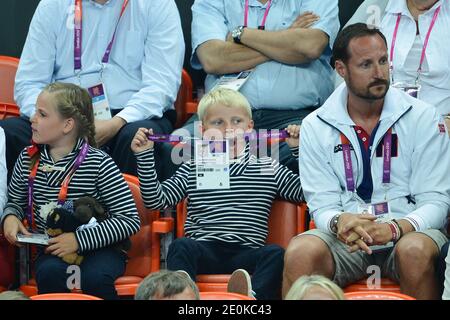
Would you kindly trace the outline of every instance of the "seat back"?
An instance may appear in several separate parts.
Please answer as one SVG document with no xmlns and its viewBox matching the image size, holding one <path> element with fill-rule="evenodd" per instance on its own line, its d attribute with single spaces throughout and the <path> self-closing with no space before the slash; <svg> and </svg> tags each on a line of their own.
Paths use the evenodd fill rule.
<svg viewBox="0 0 450 320">
<path fill-rule="evenodd" d="M 123 175 L 132 193 L 141 221 L 141 227 L 138 233 L 137 233 L 131 237 L 132 246 L 128 254 L 129 258 L 124 276 L 138 276 L 143 278 L 153 271 L 159 270 L 159 256 L 160 252 L 159 245 L 159 236 L 152 232 L 152 222 L 159 218 L 159 211 L 152 211 L 145 208 L 141 195 L 139 185 L 139 181 L 137 177 L 123 173 Z"/>
<path fill-rule="evenodd" d="M 0 101 L 6 103 L 15 104 L 14 95 L 14 86 L 16 73 L 19 63 L 19 59 L 13 57 L 5 56 L 0 56 Z"/>
<path fill-rule="evenodd" d="M 267 244 L 277 244 L 286 249 L 292 237 L 306 230 L 306 214 L 307 216 L 306 204 L 296 204 L 285 200 L 277 199 L 273 202 L 268 223 L 268 228 L 269 232 L 266 240 Z M 186 199 L 177 205 L 176 233 L 176 237 L 184 237 L 184 226 L 187 215 L 187 199 Z"/>
<path fill-rule="evenodd" d="M 6 103 L 0 102 L 0 120 L 3 120 L 7 118 L 14 117 L 19 117 L 20 115 L 20 111 L 16 104 Z"/>
<path fill-rule="evenodd" d="M 200 300 L 254 300 L 256 299 L 247 296 L 235 293 L 223 292 L 210 292 L 202 291 L 204 292 L 200 292 Z"/>
<path fill-rule="evenodd" d="M 193 98 L 193 85 L 191 77 L 184 68 L 182 71 L 182 76 L 181 83 L 177 97 L 177 98 L 174 104 L 177 115 L 177 121 L 175 127 L 177 128 L 182 126 L 186 121 L 191 114 L 196 112 L 196 108 L 197 104 Z"/>
<path fill-rule="evenodd" d="M 85 294 L 77 293 L 50 293 L 48 294 L 43 294 L 35 295 L 30 297 L 31 300 L 104 300 L 100 298 L 95 296 Z"/>
<path fill-rule="evenodd" d="M 394 292 L 382 291 L 360 291 L 358 292 L 353 292 L 345 293 L 345 296 L 347 300 L 416 300 L 416 299 L 410 296 L 403 294 Z"/>
</svg>

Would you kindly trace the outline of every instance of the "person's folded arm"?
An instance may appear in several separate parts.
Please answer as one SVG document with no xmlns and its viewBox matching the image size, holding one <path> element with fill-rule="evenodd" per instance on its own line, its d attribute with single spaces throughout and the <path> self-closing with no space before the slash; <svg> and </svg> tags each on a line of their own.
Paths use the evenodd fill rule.
<svg viewBox="0 0 450 320">
<path fill-rule="evenodd" d="M 286 64 L 301 64 L 308 63 L 319 58 L 329 43 L 329 36 L 321 30 L 315 29 L 295 28 L 277 31 L 269 31 L 249 28 L 245 28 L 242 34 L 241 43 L 263 54 L 273 60 Z"/>
<path fill-rule="evenodd" d="M 38 6 L 30 24 L 29 30 L 20 60 L 19 66 L 16 75 L 14 93 L 14 98 L 20 109 L 21 114 L 31 118 L 35 111 L 35 105 L 39 94 L 46 85 L 52 82 L 52 78 L 56 56 L 56 38 L 59 28 L 65 28 L 64 21 L 59 21 L 56 17 L 63 16 L 58 12 L 59 8 L 57 2 L 41 1 Z"/>
<path fill-rule="evenodd" d="M 128 123 L 155 117 L 160 118 L 166 110 L 170 108 L 176 99 L 181 81 L 181 72 L 182 72 L 185 48 L 180 19 L 175 3 L 172 1 L 155 1 L 150 8 L 151 12 L 147 15 L 151 20 L 145 41 L 144 55 L 141 68 L 142 76 L 142 85 L 139 91 L 134 94 L 126 104 L 125 108 L 116 115 L 123 119 Z"/>
<path fill-rule="evenodd" d="M 234 43 L 229 41 L 220 40 L 214 39 L 216 40 L 209 40 L 199 46 L 196 53 L 206 73 L 211 74 L 225 74 L 234 73 L 253 68 L 262 63 L 269 61 L 270 59 L 256 50 L 247 47 L 243 45 Z"/>
</svg>

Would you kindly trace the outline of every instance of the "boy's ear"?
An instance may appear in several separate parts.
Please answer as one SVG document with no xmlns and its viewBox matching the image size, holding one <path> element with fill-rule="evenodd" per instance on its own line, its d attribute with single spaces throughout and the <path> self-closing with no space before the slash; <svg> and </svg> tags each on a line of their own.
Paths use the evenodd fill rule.
<svg viewBox="0 0 450 320">
<path fill-rule="evenodd" d="M 254 121 L 252 120 L 250 120 L 248 127 L 249 130 L 252 130 L 254 127 Z"/>
</svg>

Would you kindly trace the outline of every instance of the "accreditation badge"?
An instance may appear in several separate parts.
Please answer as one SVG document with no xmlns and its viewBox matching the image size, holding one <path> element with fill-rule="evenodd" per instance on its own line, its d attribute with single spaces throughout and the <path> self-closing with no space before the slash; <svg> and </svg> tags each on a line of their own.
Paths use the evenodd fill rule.
<svg viewBox="0 0 450 320">
<path fill-rule="evenodd" d="M 392 87 L 399 89 L 403 91 L 412 97 L 417 98 L 418 98 L 421 89 L 421 85 L 419 84 L 411 84 L 404 82 L 397 82 L 393 84 Z"/>
<path fill-rule="evenodd" d="M 225 88 L 237 91 L 241 90 L 240 89 L 250 77 L 253 71 L 253 69 L 249 69 L 238 73 L 228 74 L 221 76 L 217 83 L 213 88 L 212 90 L 219 88 Z"/>
<path fill-rule="evenodd" d="M 230 189 L 230 177 L 229 166 L 230 162 L 229 155 L 229 140 L 195 140 L 194 147 L 194 159 L 196 167 L 196 185 L 198 190 L 213 189 Z"/>
<path fill-rule="evenodd" d="M 95 120 L 108 120 L 112 118 L 111 111 L 104 84 L 103 83 L 99 83 L 87 89 L 92 99 L 94 116 Z"/>
</svg>

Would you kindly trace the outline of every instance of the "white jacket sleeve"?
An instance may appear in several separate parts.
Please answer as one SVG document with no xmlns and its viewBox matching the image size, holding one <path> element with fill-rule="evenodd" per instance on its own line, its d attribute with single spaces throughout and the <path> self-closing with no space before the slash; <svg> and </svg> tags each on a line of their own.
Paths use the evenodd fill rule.
<svg viewBox="0 0 450 320">
<path fill-rule="evenodd" d="M 444 290 L 442 298 L 444 300 L 450 300 L 450 254 L 448 252 L 446 258 L 445 260 L 446 264 L 445 277 L 444 286 Z M 447 251 L 450 252 L 450 248 L 449 251 Z"/>
<path fill-rule="evenodd" d="M 405 217 L 418 231 L 429 229 L 440 229 L 444 227 L 450 206 L 450 176 L 449 172 L 450 164 L 450 140 L 448 137 L 442 117 L 438 115 L 436 111 L 432 109 L 427 109 L 421 117 L 420 122 L 413 138 L 417 142 L 414 146 L 411 162 L 412 171 L 410 181 L 410 187 L 411 195 L 416 199 L 416 209 Z"/>
<path fill-rule="evenodd" d="M 6 146 L 5 135 L 3 130 L 0 126 L 0 216 L 2 214 L 7 201 L 7 172 L 6 163 L 5 152 Z"/>
<path fill-rule="evenodd" d="M 320 229 L 326 231 L 330 231 L 329 226 L 331 219 L 337 214 L 342 212 L 342 208 L 340 196 L 342 192 L 339 181 L 328 159 L 329 150 L 325 150 L 322 142 L 320 128 L 314 128 L 313 123 L 320 120 L 309 117 L 303 121 L 301 128 L 300 141 L 300 155 L 299 159 L 300 177 L 306 201 L 316 225 Z"/>
</svg>

